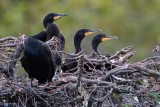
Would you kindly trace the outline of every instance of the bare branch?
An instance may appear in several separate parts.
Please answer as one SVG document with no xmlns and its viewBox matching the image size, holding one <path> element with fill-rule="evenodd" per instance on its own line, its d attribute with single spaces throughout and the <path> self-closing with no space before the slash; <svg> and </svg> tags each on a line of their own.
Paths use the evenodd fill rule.
<svg viewBox="0 0 160 107">
<path fill-rule="evenodd" d="M 2 38 L 1 37 L 0 42 L 4 42 L 10 40 L 16 40 L 18 38 L 14 37 L 4 37 L 6 38 Z"/>
</svg>

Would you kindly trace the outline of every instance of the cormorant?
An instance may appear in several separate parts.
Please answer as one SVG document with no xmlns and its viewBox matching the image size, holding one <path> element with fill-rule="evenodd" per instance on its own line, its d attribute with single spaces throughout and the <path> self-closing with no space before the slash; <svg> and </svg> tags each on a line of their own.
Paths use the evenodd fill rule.
<svg viewBox="0 0 160 107">
<path fill-rule="evenodd" d="M 60 30 L 56 24 L 54 23 L 53 22 L 65 16 L 67 16 L 67 14 L 60 14 L 54 13 L 50 13 L 48 14 L 44 17 L 43 24 L 44 28 L 45 26 L 45 31 L 47 32 L 47 36 L 46 41 L 50 39 L 54 36 L 57 37 L 58 41 L 59 39 L 59 43 L 57 43 L 57 47 L 58 45 L 57 49 L 54 50 L 60 51 L 64 51 L 65 39 L 63 35 L 61 34 Z M 60 57 L 62 57 L 61 53 L 57 52 L 52 56 L 54 56 L 56 65 L 56 74 L 59 73 L 60 69 L 59 71 L 59 66 L 60 66 L 62 62 L 62 58 Z M 55 76 L 56 78 L 56 75 Z"/>
<path fill-rule="evenodd" d="M 36 78 L 38 81 L 38 83 L 43 84 L 43 83 L 52 81 L 52 79 L 55 73 L 55 63 L 53 58 L 52 55 L 51 51 L 46 43 L 41 41 L 39 37 L 43 37 L 47 36 L 47 33 L 44 31 L 40 32 L 40 33 L 33 36 L 27 37 L 24 41 L 23 48 L 24 46 L 24 54 L 20 61 L 25 70 L 28 74 L 29 77 L 31 81 L 30 80 L 30 85 L 32 88 L 32 82 L 33 78 Z"/>
<path fill-rule="evenodd" d="M 118 37 L 116 36 L 111 36 L 104 34 L 97 34 L 92 40 L 92 49 L 96 54 L 97 52 L 98 56 L 100 55 L 101 57 L 101 55 L 98 51 L 97 49 L 99 44 L 102 42 L 113 39 L 118 39 Z M 115 68 L 115 66 L 110 64 L 111 63 L 105 63 L 105 65 L 104 65 L 107 70 L 111 70 L 111 69 Z M 101 70 L 102 66 L 101 64 L 99 65 L 95 65 L 95 69 Z M 109 57 L 111 56 L 109 54 L 105 54 L 105 56 L 103 53 L 102 58 Z"/>
<path fill-rule="evenodd" d="M 54 36 L 55 36 L 59 39 L 62 40 L 62 41 L 63 45 L 65 41 L 63 41 L 64 39 L 64 36 L 61 34 L 59 33 L 61 33 L 58 27 L 55 23 L 52 23 L 59 19 L 65 16 L 67 16 L 67 14 L 62 14 L 54 13 L 50 13 L 46 15 L 43 20 L 43 27 L 44 25 L 45 29 L 49 29 L 47 30 L 48 36 L 46 40 L 46 41 L 50 39 Z M 61 39 L 62 37 L 63 39 Z"/>
<path fill-rule="evenodd" d="M 118 39 L 118 37 L 114 36 L 109 36 L 105 34 L 97 34 L 92 40 L 92 50 L 95 52 L 99 54 L 98 50 L 97 49 L 99 44 L 102 42 L 112 39 Z"/>
<path fill-rule="evenodd" d="M 74 41 L 75 53 L 76 54 L 81 51 L 81 43 L 84 37 L 85 38 L 87 36 L 92 35 L 90 34 L 94 34 L 101 31 L 102 30 L 96 29 L 97 30 L 85 29 L 81 29 L 77 31 L 74 37 Z M 68 71 L 66 70 L 70 70 L 76 67 L 77 65 L 77 61 L 71 61 L 69 65 L 68 64 L 68 60 L 67 62 L 66 60 L 67 64 L 63 64 L 61 68 L 62 68 L 63 72 Z M 73 70 L 72 72 L 76 70 L 77 69 Z"/>
<path fill-rule="evenodd" d="M 60 43 L 65 43 L 65 40 L 63 35 L 61 33 L 60 35 L 60 30 L 58 26 L 54 23 L 53 22 L 63 17 L 63 16 L 67 16 L 67 14 L 60 14 L 54 13 L 50 13 L 46 15 L 43 20 L 43 25 L 45 28 L 46 33 L 47 31 L 47 35 L 35 35 L 34 38 L 36 38 L 44 42 L 48 41 L 49 40 L 54 36 L 56 36 L 56 37 L 61 39 L 63 41 Z"/>
</svg>

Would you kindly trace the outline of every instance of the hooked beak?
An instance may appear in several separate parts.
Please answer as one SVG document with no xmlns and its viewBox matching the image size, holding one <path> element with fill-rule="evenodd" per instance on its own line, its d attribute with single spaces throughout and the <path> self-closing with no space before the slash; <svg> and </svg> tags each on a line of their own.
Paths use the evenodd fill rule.
<svg viewBox="0 0 160 107">
<path fill-rule="evenodd" d="M 55 20 L 57 20 L 65 16 L 67 16 L 69 15 L 65 13 L 63 14 L 58 14 L 52 18 Z"/>
<path fill-rule="evenodd" d="M 102 42 L 113 39 L 118 39 L 118 37 L 116 36 L 107 36 L 102 38 L 101 37 Z"/>
<path fill-rule="evenodd" d="M 90 29 L 89 31 L 85 33 L 85 37 L 86 36 L 97 33 L 97 32 L 101 32 L 103 30 L 97 29 L 94 30 Z"/>
</svg>

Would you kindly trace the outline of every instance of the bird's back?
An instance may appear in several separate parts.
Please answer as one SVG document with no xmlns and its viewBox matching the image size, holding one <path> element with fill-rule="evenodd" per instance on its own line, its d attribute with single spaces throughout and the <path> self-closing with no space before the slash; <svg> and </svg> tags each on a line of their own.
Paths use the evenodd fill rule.
<svg viewBox="0 0 160 107">
<path fill-rule="evenodd" d="M 34 37 L 29 37 L 25 40 L 24 45 L 24 55 L 22 59 L 21 60 L 22 65 L 30 77 L 36 78 L 39 82 L 39 83 L 43 83 L 47 81 L 47 80 L 51 81 L 53 76 L 54 76 L 54 68 L 55 70 L 53 58 L 50 50 L 48 46 L 44 43 L 39 40 L 32 38 Z"/>
</svg>

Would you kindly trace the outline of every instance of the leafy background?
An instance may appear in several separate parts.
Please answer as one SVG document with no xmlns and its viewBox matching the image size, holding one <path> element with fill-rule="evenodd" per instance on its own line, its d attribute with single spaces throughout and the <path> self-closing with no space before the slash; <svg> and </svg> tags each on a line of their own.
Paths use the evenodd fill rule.
<svg viewBox="0 0 160 107">
<path fill-rule="evenodd" d="M 69 52 L 74 52 L 73 39 L 75 33 L 78 29 L 83 28 L 102 29 L 104 34 L 113 35 L 117 35 L 119 38 L 119 40 L 113 40 L 102 43 L 99 47 L 99 51 L 106 53 L 113 54 L 118 50 L 125 46 L 134 45 L 137 52 L 133 59 L 135 61 L 137 61 L 154 54 L 151 50 L 158 44 L 160 43 L 160 19 L 159 21 L 160 15 L 160 0 L 78 0 L 80 1 L 74 0 L 16 0 L 0 0 L 0 37 L 13 36 L 19 36 L 19 33 L 23 33 L 28 36 L 33 35 L 43 30 L 42 22 L 43 18 L 46 14 L 50 12 L 63 13 L 67 13 L 70 15 L 56 22 L 56 24 L 60 27 L 61 31 L 65 36 L 66 40 L 66 44 L 65 51 L 71 53 Z M 82 43 L 82 48 L 86 48 L 86 53 L 89 54 L 92 52 L 91 47 L 91 42 L 93 35 L 84 39 Z"/>
</svg>

